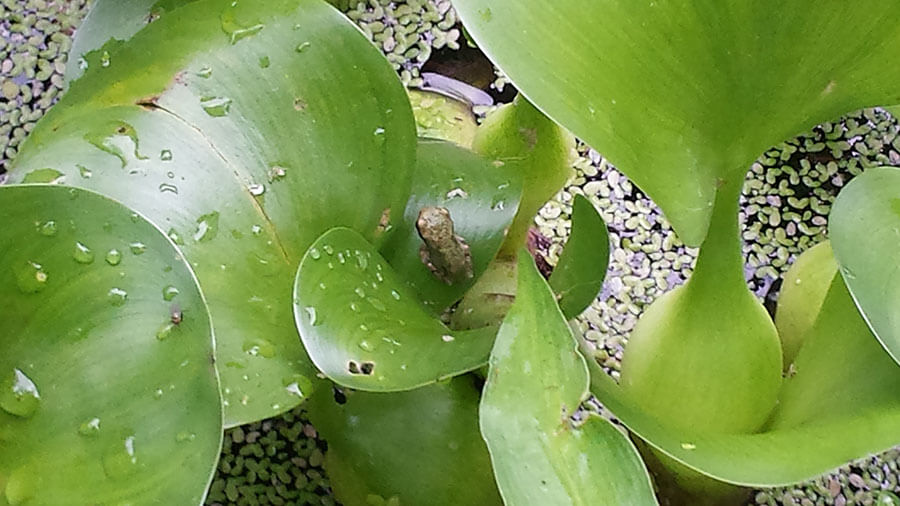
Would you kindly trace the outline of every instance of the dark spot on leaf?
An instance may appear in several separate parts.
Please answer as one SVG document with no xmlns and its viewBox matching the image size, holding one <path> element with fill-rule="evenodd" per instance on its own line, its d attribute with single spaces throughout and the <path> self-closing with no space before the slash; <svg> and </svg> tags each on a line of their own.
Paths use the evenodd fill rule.
<svg viewBox="0 0 900 506">
<path fill-rule="evenodd" d="M 307 107 L 308 104 L 303 100 L 298 97 L 294 99 L 293 106 L 296 111 L 305 111 Z"/>
<path fill-rule="evenodd" d="M 355 375 L 360 374 L 360 370 L 359 366 L 356 362 L 352 360 L 348 362 L 348 370 L 350 373 Z"/>
<path fill-rule="evenodd" d="M 370 375 L 374 372 L 375 364 L 376 363 L 370 362 L 363 362 L 361 365 L 360 369 L 363 375 Z"/>
<path fill-rule="evenodd" d="M 347 398 L 343 390 L 333 385 L 333 397 L 336 403 L 342 405 L 347 402 Z"/>
</svg>

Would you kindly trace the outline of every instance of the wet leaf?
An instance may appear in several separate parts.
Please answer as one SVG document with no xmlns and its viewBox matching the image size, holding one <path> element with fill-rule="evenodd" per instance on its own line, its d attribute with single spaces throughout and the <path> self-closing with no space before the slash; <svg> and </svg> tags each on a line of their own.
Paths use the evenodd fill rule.
<svg viewBox="0 0 900 506">
<path fill-rule="evenodd" d="M 872 28 L 875 20 L 900 18 L 900 3 L 875 1 L 863 7 L 839 0 L 820 2 L 739 1 L 708 1 L 687 6 L 679 2 L 628 2 L 569 0 L 546 2 L 535 0 L 454 0 L 454 6 L 477 44 L 536 106 L 603 154 L 661 206 L 680 237 L 689 245 L 699 245 L 705 235 L 716 192 L 717 179 L 743 178 L 751 162 L 764 150 L 814 125 L 865 106 L 900 103 L 896 82 L 900 79 L 900 68 L 885 69 L 883 64 L 900 50 L 900 31 L 890 27 Z"/>
<path fill-rule="evenodd" d="M 496 167 L 472 152 L 446 141 L 420 140 L 419 144 L 416 173 L 411 194 L 403 215 L 393 227 L 392 235 L 378 248 L 387 260 L 432 311 L 439 312 L 462 297 L 495 257 L 506 235 L 506 231 L 517 211 L 522 190 L 520 177 L 507 167 Z M 443 207 L 449 211 L 455 233 L 469 245 L 473 277 L 448 285 L 433 274 L 423 262 L 420 253 L 423 242 L 415 226 L 421 209 L 427 206 Z"/>
<path fill-rule="evenodd" d="M 109 504 L 132 503 L 201 504 L 215 468 L 222 439 L 222 410 L 219 385 L 212 359 L 214 346 L 207 307 L 188 265 L 160 230 L 122 205 L 91 192 L 57 186 L 1 186 L 0 213 L 5 219 L 0 235 L 0 302 L 5 312 L 0 327 L 0 485 L 0 504 Z M 104 262 L 104 254 L 115 249 L 127 252 L 116 266 Z M 163 295 L 167 286 L 178 290 L 178 295 L 168 301 Z M 173 323 L 172 311 L 175 306 L 183 317 L 179 323 Z M 137 254 L 128 250 L 136 241 L 144 246 Z"/>
<path fill-rule="evenodd" d="M 481 431 L 488 444 L 498 484 L 507 505 L 550 504 L 556 505 L 619 504 L 647 505 L 656 503 L 649 477 L 636 450 L 627 437 L 605 420 L 592 416 L 580 427 L 574 427 L 570 418 L 588 394 L 589 377 L 585 361 L 576 349 L 574 339 L 563 315 L 556 305 L 554 295 L 537 270 L 531 257 L 523 252 L 519 257 L 517 298 L 502 325 L 491 355 L 490 370 L 479 410 Z"/>
<path fill-rule="evenodd" d="M 900 304 L 900 271 L 894 259 L 900 246 L 900 168 L 878 168 L 868 170 L 845 187 L 838 196 L 830 215 L 829 232 L 840 271 L 857 305 L 874 333 L 894 360 L 900 362 L 900 321 L 897 317 L 897 309 Z"/>
<path fill-rule="evenodd" d="M 386 394 L 347 391 L 343 405 L 334 401 L 330 391 L 315 395 L 310 404 L 311 419 L 328 443 L 325 465 L 337 500 L 348 506 L 369 506 L 376 496 L 388 501 L 395 497 L 402 504 L 454 505 L 465 504 L 490 506 L 502 504 L 495 483 L 486 446 L 478 431 L 477 416 L 479 393 L 470 375 L 407 392 Z"/>
<path fill-rule="evenodd" d="M 336 228 L 324 234 L 311 246 L 300 264 L 294 287 L 294 317 L 305 347 L 315 365 L 333 381 L 341 385 L 362 390 L 383 392 L 408 390 L 472 370 L 485 364 L 497 329 L 492 327 L 463 332 L 451 331 L 425 308 L 414 293 L 374 248 L 359 234 L 347 228 Z"/>
<path fill-rule="evenodd" d="M 556 266 L 549 280 L 549 284 L 559 299 L 559 306 L 566 318 L 570 319 L 576 317 L 592 303 L 601 289 L 605 278 L 609 259 L 609 239 L 606 225 L 599 214 L 587 198 L 581 195 L 576 195 L 573 203 L 572 224 L 571 232 Z"/>
<path fill-rule="evenodd" d="M 32 171 L 51 168 L 63 174 L 65 184 L 90 188 L 121 201 L 154 222 L 177 243 L 193 267 L 208 298 L 218 343 L 217 358 L 225 394 L 227 426 L 273 416 L 300 403 L 303 398 L 285 387 L 295 382 L 309 383 L 315 371 L 299 343 L 291 320 L 290 284 L 303 253 L 318 236 L 334 226 L 350 226 L 372 240 L 385 209 L 401 210 L 406 202 L 414 157 L 415 127 L 406 94 L 391 67 L 350 21 L 324 2 L 197 0 L 178 8 L 178 15 L 165 15 L 108 52 L 108 66 L 91 65 L 33 131 L 12 168 L 11 182 L 23 181 Z M 103 2 L 98 8 L 111 8 L 115 2 Z"/>
<path fill-rule="evenodd" d="M 69 82 L 81 76 L 90 56 L 93 64 L 101 64 L 102 51 L 89 55 L 93 51 L 99 50 L 109 42 L 108 48 L 115 47 L 115 41 L 127 40 L 145 26 L 160 16 L 194 0 L 96 0 L 88 14 L 78 27 L 71 50 L 65 73 L 65 80 Z"/>
</svg>

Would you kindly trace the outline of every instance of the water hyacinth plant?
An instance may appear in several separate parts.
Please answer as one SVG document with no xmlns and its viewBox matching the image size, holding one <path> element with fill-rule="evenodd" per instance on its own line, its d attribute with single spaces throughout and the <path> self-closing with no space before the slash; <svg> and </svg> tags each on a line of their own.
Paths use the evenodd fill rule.
<svg viewBox="0 0 900 506">
<path fill-rule="evenodd" d="M 401 83 L 420 84 L 419 68 L 432 49 L 457 45 L 456 13 L 447 2 L 340 4 L 347 17 L 320 0 L 98 1 L 74 40 L 75 57 L 66 68 L 66 93 L 20 147 L 0 196 L 9 225 L 4 231 L 2 301 L 17 318 L 5 319 L 0 375 L 0 504 L 129 503 L 199 504 L 210 499 L 235 502 L 263 479 L 303 488 L 321 477 L 309 468 L 326 464 L 336 499 L 345 504 L 739 504 L 747 486 L 783 485 L 810 478 L 850 460 L 900 444 L 892 270 L 884 261 L 897 246 L 896 168 L 871 169 L 847 186 L 831 212 L 830 243 L 811 249 L 787 273 L 774 323 L 745 286 L 736 214 L 744 173 L 758 152 L 809 125 L 858 107 L 900 102 L 894 76 L 875 65 L 900 46 L 900 33 L 879 30 L 875 51 L 863 51 L 858 35 L 874 19 L 897 15 L 897 7 L 879 4 L 864 12 L 833 2 L 821 13 L 759 5 L 630 5 L 457 0 L 454 4 L 473 38 L 524 94 L 477 125 L 467 106 L 426 93 L 404 92 Z M 610 246 L 604 223 L 587 198 L 574 197 L 571 234 L 551 274 L 522 247 L 542 240 L 528 229 L 537 210 L 569 180 L 575 139 L 548 115 L 600 150 L 659 202 L 686 243 L 701 246 L 694 276 L 648 308 L 631 334 L 618 385 L 594 359 L 597 353 L 572 327 L 603 285 Z M 299 432 L 326 438 L 329 451 L 309 445 L 287 459 L 279 449 Z M 262 421 L 303 403 L 317 430 L 288 416 L 284 426 Z M 614 425 L 581 406 L 593 394 L 626 428 Z M 633 29 L 583 37 L 601 18 Z M 252 475 L 241 484 L 209 481 L 218 472 Z M 223 428 L 249 424 L 231 431 L 219 463 Z M 516 25 L 547 31 L 524 36 Z M 312 502 L 310 491 L 291 500 Z"/>
</svg>

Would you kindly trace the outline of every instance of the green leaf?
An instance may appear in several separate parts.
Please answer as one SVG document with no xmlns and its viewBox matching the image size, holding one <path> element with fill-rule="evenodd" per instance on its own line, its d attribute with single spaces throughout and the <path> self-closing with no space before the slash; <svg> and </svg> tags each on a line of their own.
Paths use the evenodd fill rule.
<svg viewBox="0 0 900 506">
<path fill-rule="evenodd" d="M 575 147 L 574 137 L 547 117 L 521 96 L 517 96 L 513 103 L 504 105 L 487 117 L 477 131 L 472 145 L 474 151 L 519 175 L 523 182 L 523 192 L 518 211 L 500 253 L 501 256 L 514 257 L 518 250 L 524 246 L 528 231 L 538 210 L 560 190 L 573 173 L 571 166 Z"/>
<path fill-rule="evenodd" d="M 416 120 L 418 136 L 426 138 L 446 140 L 465 148 L 471 148 L 478 124 L 470 106 L 466 103 L 435 92 L 408 89 L 411 104 Z"/>
<path fill-rule="evenodd" d="M 764 150 L 812 126 L 864 106 L 900 103 L 900 68 L 884 68 L 884 63 L 900 51 L 900 31 L 889 25 L 873 29 L 875 20 L 900 18 L 900 4 L 893 2 L 868 2 L 864 6 L 839 0 L 784 2 L 776 1 L 706 0 L 694 3 L 563 0 L 551 2 L 535 0 L 454 0 L 454 6 L 477 44 L 536 106 L 603 154 L 661 206 L 680 237 L 689 245 L 699 245 L 705 235 L 716 191 L 716 179 L 743 178 L 751 162 Z"/>
<path fill-rule="evenodd" d="M 346 391 L 346 403 L 339 404 L 332 399 L 331 392 L 321 392 L 314 396 L 310 404 L 311 419 L 329 444 L 325 464 L 337 500 L 348 506 L 395 505 L 502 505 L 495 483 L 486 447 L 478 431 L 477 420 L 478 392 L 470 375 L 407 392 L 386 394 Z"/>
<path fill-rule="evenodd" d="M 122 205 L 91 192 L 55 186 L 0 186 L 0 214 L 5 218 L 0 237 L 0 299 L 5 314 L 0 326 L 0 473 L 0 504 L 202 504 L 217 461 L 222 439 L 222 406 L 213 358 L 214 346 L 207 307 L 188 265 L 163 234 L 143 218 Z M 175 311 L 182 315 L 179 323 L 172 323 Z"/>
<path fill-rule="evenodd" d="M 431 140 L 419 140 L 417 167 L 412 189 L 404 214 L 394 227 L 392 234 L 379 249 L 388 261 L 433 312 L 439 313 L 446 307 L 460 299 L 480 276 L 495 257 L 504 239 L 506 231 L 518 208 L 522 190 L 521 177 L 507 167 L 496 167 L 470 151 L 445 141 Z M 420 210 L 427 206 L 443 207 L 449 210 L 455 233 L 469 245 L 473 271 L 472 279 L 448 285 L 436 277 L 420 258 L 420 248 L 423 244 L 415 226 Z"/>
<path fill-rule="evenodd" d="M 556 505 L 581 505 L 594 504 L 639 505 L 656 504 L 649 476 L 636 450 L 629 440 L 606 420 L 591 416 L 582 427 L 574 427 L 571 418 L 588 393 L 589 376 L 585 360 L 578 352 L 571 331 L 556 304 L 555 297 L 526 252 L 519 254 L 517 298 L 502 325 L 491 354 L 490 369 L 479 412 L 481 430 L 490 452 L 499 487 L 507 505 L 551 504 Z"/>
<path fill-rule="evenodd" d="M 775 325 L 782 342 L 784 370 L 788 370 L 801 347 L 805 335 L 813 326 L 828 292 L 831 281 L 837 271 L 837 267 L 830 243 L 826 241 L 811 248 L 796 258 L 793 264 L 784 276 L 781 290 L 779 294 L 775 319 Z"/>
<path fill-rule="evenodd" d="M 559 298 L 559 306 L 567 320 L 576 317 L 592 303 L 601 289 L 605 278 L 609 260 L 609 239 L 606 225 L 599 214 L 587 198 L 581 195 L 576 195 L 573 203 L 572 226 L 568 241 L 548 282 Z"/>
<path fill-rule="evenodd" d="M 108 66 L 92 65 L 33 131 L 12 168 L 11 181 L 23 181 L 33 170 L 54 169 L 65 184 L 89 188 L 119 200 L 151 220 L 178 243 L 197 275 L 208 299 L 218 341 L 217 358 L 225 394 L 227 426 L 270 417 L 303 401 L 291 384 L 308 384 L 315 371 L 298 342 L 291 316 L 291 282 L 302 255 L 317 237 L 334 226 L 349 226 L 372 239 L 385 209 L 401 210 L 407 199 L 414 154 L 414 123 L 405 91 L 388 63 L 351 22 L 324 2 L 281 0 L 235 3 L 229 0 L 197 0 L 178 9 L 178 15 L 163 16 L 109 52 Z"/>
<path fill-rule="evenodd" d="M 874 333 L 894 360 L 900 362 L 900 322 L 897 318 L 897 309 L 900 304 L 900 273 L 893 261 L 900 246 L 900 168 L 874 168 L 856 178 L 841 191 L 833 207 L 830 219 L 829 232 L 840 271 L 857 305 Z"/>
<path fill-rule="evenodd" d="M 194 0 L 95 0 L 91 9 L 76 31 L 65 74 L 65 81 L 69 82 L 81 76 L 89 58 L 93 64 L 101 64 L 102 48 L 108 43 L 113 43 L 127 40 L 149 23 L 166 13 Z M 97 50 L 92 56 L 88 54 Z"/>
<path fill-rule="evenodd" d="M 359 234 L 347 228 L 336 228 L 324 234 L 311 246 L 300 264 L 294 287 L 294 317 L 305 347 L 315 365 L 333 381 L 341 385 L 368 391 L 397 391 L 408 390 L 472 370 L 485 364 L 497 329 L 492 327 L 463 332 L 451 331 L 428 311 L 376 250 Z"/>
<path fill-rule="evenodd" d="M 900 386 L 900 370 L 874 339 L 857 311 L 840 279 L 836 278 L 824 303 L 816 324 L 807 335 L 795 363 L 796 375 L 786 381 L 779 398 L 780 408 L 762 431 L 751 434 L 724 434 L 676 428 L 667 420 L 663 423 L 635 404 L 595 362 L 591 362 L 593 393 L 631 430 L 660 451 L 699 472 L 735 484 L 758 487 L 779 486 L 807 480 L 864 456 L 877 453 L 900 443 L 900 401 L 896 394 Z"/>
</svg>

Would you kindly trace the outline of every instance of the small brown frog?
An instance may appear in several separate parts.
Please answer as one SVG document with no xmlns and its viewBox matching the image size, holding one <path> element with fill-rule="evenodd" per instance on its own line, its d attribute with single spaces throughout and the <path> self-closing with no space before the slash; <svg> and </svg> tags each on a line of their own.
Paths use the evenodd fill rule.
<svg viewBox="0 0 900 506">
<path fill-rule="evenodd" d="M 416 224 L 416 229 L 423 242 L 420 248 L 420 258 L 436 278 L 450 285 L 473 277 L 473 272 L 470 248 L 463 238 L 454 233 L 454 226 L 448 210 L 442 207 L 425 206 L 420 210 Z"/>
</svg>

